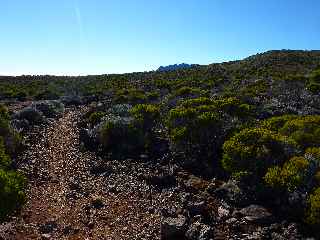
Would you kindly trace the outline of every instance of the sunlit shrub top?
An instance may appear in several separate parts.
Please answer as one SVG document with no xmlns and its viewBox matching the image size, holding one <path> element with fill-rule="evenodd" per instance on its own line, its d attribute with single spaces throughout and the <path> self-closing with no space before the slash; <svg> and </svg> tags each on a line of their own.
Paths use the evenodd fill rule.
<svg viewBox="0 0 320 240">
<path fill-rule="evenodd" d="M 245 129 L 236 134 L 224 143 L 223 148 L 224 154 L 222 162 L 224 169 L 232 173 L 247 171 L 258 177 L 262 177 L 269 167 L 281 164 L 291 156 L 294 154 L 296 146 L 295 142 L 289 138 L 267 129 L 261 128 L 252 128 L 250 129 Z"/>
<path fill-rule="evenodd" d="M 270 168 L 264 178 L 267 184 L 272 187 L 277 188 L 284 188 L 288 190 L 289 191 L 293 191 L 298 188 L 301 184 L 303 184 L 306 173 L 306 171 L 308 168 L 309 164 L 308 160 L 303 157 L 293 157 L 288 161 L 281 167 L 278 166 Z"/>
</svg>

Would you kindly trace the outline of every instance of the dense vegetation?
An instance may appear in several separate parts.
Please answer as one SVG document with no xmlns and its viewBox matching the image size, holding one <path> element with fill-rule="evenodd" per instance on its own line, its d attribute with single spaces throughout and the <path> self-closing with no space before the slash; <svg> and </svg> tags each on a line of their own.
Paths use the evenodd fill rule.
<svg viewBox="0 0 320 240">
<path fill-rule="evenodd" d="M 0 200 L 0 220 L 2 220 L 8 216 L 11 212 L 21 207 L 24 202 L 24 194 L 23 189 L 25 180 L 22 175 L 13 170 L 12 165 L 11 156 L 15 154 L 18 150 L 20 142 L 18 135 L 13 131 L 9 125 L 10 118 L 8 114 L 7 109 L 2 105 L 0 105 Z"/>
<path fill-rule="evenodd" d="M 90 111 L 84 116 L 83 125 L 86 134 L 83 141 L 102 154 L 120 158 L 138 157 L 142 154 L 158 154 L 165 140 L 168 147 L 165 151 L 171 155 L 173 161 L 195 173 L 210 178 L 216 177 L 231 178 L 250 189 L 251 197 L 271 205 L 276 200 L 289 208 L 286 213 L 290 217 L 303 221 L 312 229 L 320 226 L 320 97 L 320 51 L 287 51 L 272 51 L 250 57 L 240 61 L 200 66 L 172 71 L 77 77 L 30 76 L 0 77 L 0 97 L 9 102 L 15 100 L 62 99 L 76 96 L 81 98 L 81 103 L 91 103 Z M 4 140 L 1 152 L 1 175 L 13 180 L 9 188 L 15 195 L 16 202 L 21 203 L 23 198 L 20 191 L 23 182 L 20 177 L 8 169 L 9 163 L 10 146 L 5 145 L 7 135 L 0 133 Z M 298 211 L 297 205 L 287 204 L 292 197 L 292 193 L 303 197 Z M 1 117 L 4 122 L 2 126 L 7 126 L 8 117 L 3 109 Z"/>
</svg>

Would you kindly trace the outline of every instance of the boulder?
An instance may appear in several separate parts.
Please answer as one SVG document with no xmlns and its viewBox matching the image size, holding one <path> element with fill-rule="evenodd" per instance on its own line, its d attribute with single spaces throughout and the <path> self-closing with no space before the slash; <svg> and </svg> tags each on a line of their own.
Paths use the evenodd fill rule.
<svg viewBox="0 0 320 240">
<path fill-rule="evenodd" d="M 207 207 L 206 203 L 203 201 L 199 202 L 195 202 L 189 203 L 188 207 L 187 207 L 191 216 L 201 215 L 205 214 Z"/>
<path fill-rule="evenodd" d="M 14 119 L 11 121 L 11 125 L 16 131 L 20 132 L 24 130 L 29 128 L 30 124 L 28 120 L 24 119 L 18 120 L 20 119 Z"/>
<path fill-rule="evenodd" d="M 251 205 L 247 207 L 240 210 L 239 212 L 243 215 L 245 220 L 248 222 L 260 224 L 267 224 L 272 223 L 274 219 L 272 214 L 265 208 L 261 206 L 257 205 Z"/>
<path fill-rule="evenodd" d="M 160 239 L 163 240 L 168 240 L 180 238 L 183 238 L 187 229 L 187 220 L 185 216 L 179 215 L 179 216 L 175 218 L 169 217 L 162 220 L 160 228 Z"/>
<path fill-rule="evenodd" d="M 239 186 L 236 181 L 230 180 L 228 182 L 223 184 L 215 190 L 213 192 L 216 196 L 225 200 L 230 203 L 240 206 L 244 206 L 248 204 L 248 199 L 245 193 Z"/>
<path fill-rule="evenodd" d="M 45 118 L 42 113 L 38 110 L 31 107 L 28 107 L 24 108 L 15 114 L 13 115 L 13 119 L 17 119 L 18 120 L 26 122 L 24 123 L 29 123 L 30 125 L 34 125 L 41 124 L 45 122 Z"/>
<path fill-rule="evenodd" d="M 41 112 L 45 117 L 50 118 L 55 118 L 60 116 L 64 111 L 64 105 L 61 101 L 55 100 L 48 100 L 44 101 L 33 102 L 30 108 L 36 109 L 36 110 Z"/>
</svg>

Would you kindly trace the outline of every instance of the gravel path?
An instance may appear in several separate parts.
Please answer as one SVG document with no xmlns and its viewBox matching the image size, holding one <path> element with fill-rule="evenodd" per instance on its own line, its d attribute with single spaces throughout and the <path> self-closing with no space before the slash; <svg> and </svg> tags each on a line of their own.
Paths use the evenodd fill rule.
<svg viewBox="0 0 320 240">
<path fill-rule="evenodd" d="M 165 205 L 175 207 L 172 198 L 178 197 L 170 191 L 160 191 L 151 194 L 152 188 L 148 186 L 140 174 L 147 174 L 151 171 L 144 163 L 125 161 L 110 161 L 106 162 L 99 159 L 92 153 L 81 150 L 78 138 L 79 129 L 77 127 L 77 122 L 85 109 L 67 109 L 62 118 L 53 122 L 47 127 L 34 132 L 31 136 L 30 146 L 21 159 L 20 169 L 27 174 L 29 181 L 27 192 L 28 201 L 22 212 L 21 217 L 15 218 L 10 222 L 0 227 L 0 238 L 7 239 L 155 239 L 159 238 L 160 219 L 159 206 Z M 99 168 L 96 172 L 92 173 L 92 163 L 104 162 L 103 169 Z"/>
</svg>

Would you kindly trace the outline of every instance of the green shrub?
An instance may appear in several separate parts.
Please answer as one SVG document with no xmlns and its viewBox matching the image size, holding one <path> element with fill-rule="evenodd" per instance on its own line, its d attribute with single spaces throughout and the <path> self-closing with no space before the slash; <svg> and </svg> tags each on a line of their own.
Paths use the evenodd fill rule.
<svg viewBox="0 0 320 240">
<path fill-rule="evenodd" d="M 313 93 L 317 94 L 318 93 L 320 92 L 320 83 L 311 82 L 307 85 L 307 89 Z"/>
<path fill-rule="evenodd" d="M 95 112 L 91 113 L 89 117 L 88 118 L 88 122 L 93 126 L 99 123 L 101 120 L 105 115 L 105 113 L 103 112 L 97 111 L 99 112 Z"/>
<path fill-rule="evenodd" d="M 25 180 L 23 176 L 13 171 L 6 171 L 2 169 L 0 169 L 0 200 L 1 198 L 0 205 L 0 220 L 2 220 L 10 214 L 15 210 L 19 209 L 25 201 L 25 195 L 23 190 L 25 184 Z"/>
<path fill-rule="evenodd" d="M 180 105 L 170 111 L 168 115 L 167 125 L 171 142 L 171 147 L 175 152 L 182 153 L 186 159 L 189 158 L 200 159 L 200 162 L 212 161 L 210 165 L 212 166 L 218 164 L 213 162 L 212 158 L 217 158 L 220 153 L 221 147 L 226 137 L 235 129 L 245 123 L 253 111 L 250 106 L 235 98 L 229 98 L 211 99 L 203 97 L 199 97 L 201 98 L 189 99 L 181 102 Z"/>
<path fill-rule="evenodd" d="M 308 202 L 308 206 L 306 212 L 306 219 L 305 219 L 308 224 L 312 226 L 316 226 L 319 227 L 320 225 L 320 188 L 316 188 L 313 193 L 309 195 Z"/>
<path fill-rule="evenodd" d="M 147 92 L 147 97 L 149 101 L 153 101 L 158 100 L 160 96 L 159 92 L 155 91 L 153 91 L 148 93 Z"/>
<path fill-rule="evenodd" d="M 197 88 L 186 87 L 182 87 L 178 89 L 174 92 L 175 97 L 176 96 L 180 96 L 195 95 L 200 95 L 201 91 L 201 90 Z"/>
<path fill-rule="evenodd" d="M 0 119 L 2 119 L 8 121 L 9 121 L 10 117 L 8 113 L 8 110 L 4 105 L 0 104 Z"/>
<path fill-rule="evenodd" d="M 314 116 L 306 116 L 295 118 L 292 119 L 287 121 L 281 129 L 279 129 L 279 132 L 284 135 L 292 137 L 299 145 L 302 149 L 305 149 L 309 147 L 315 147 L 320 146 L 320 118 L 319 114 Z"/>
<path fill-rule="evenodd" d="M 140 127 L 146 132 L 150 131 L 155 125 L 155 123 L 159 120 L 160 116 L 160 109 L 158 106 L 149 104 L 138 104 L 131 109 L 130 112 L 132 116 L 135 120 L 135 122 L 137 125 L 137 127 Z"/>
<path fill-rule="evenodd" d="M 248 128 L 250 129 L 245 129 L 236 134 L 223 144 L 223 149 L 224 153 L 222 161 L 222 165 L 226 171 L 233 173 L 242 172 L 247 172 L 259 179 L 264 176 L 268 168 L 282 164 L 294 154 L 296 147 L 295 142 L 289 138 L 288 138 L 270 130 L 261 128 Z"/>
<path fill-rule="evenodd" d="M 192 107 L 196 107 L 206 105 L 212 105 L 214 101 L 214 100 L 211 99 L 206 97 L 199 97 L 201 98 L 190 99 L 186 100 L 181 103 L 181 107 L 182 106 L 186 108 Z"/>
<path fill-rule="evenodd" d="M 318 69 L 314 71 L 313 72 L 310 77 L 310 81 L 316 83 L 320 84 L 320 69 Z"/>
<path fill-rule="evenodd" d="M 312 147 L 307 149 L 306 148 L 305 154 L 312 157 L 313 158 L 320 163 L 320 147 Z"/>
<path fill-rule="evenodd" d="M 212 145 L 220 135 L 219 133 L 221 129 L 221 119 L 219 115 L 215 112 L 203 108 L 203 105 L 195 108 L 190 108 L 178 107 L 170 111 L 167 124 L 171 140 L 175 148 L 181 150 L 187 155 L 197 153 L 193 150 L 197 149 L 202 152 L 206 156 L 210 156 L 210 152 L 215 148 Z"/>
<path fill-rule="evenodd" d="M 238 94 L 242 97 L 255 97 L 265 93 L 268 89 L 268 83 L 264 80 L 259 80 L 257 81 L 249 84 L 241 89 L 240 90 L 240 94 Z"/>
<path fill-rule="evenodd" d="M 320 93 L 320 69 L 319 69 L 315 71 L 311 74 L 309 81 L 309 83 L 307 85 L 307 89 L 314 93 Z"/>
<path fill-rule="evenodd" d="M 298 187 L 304 183 L 304 179 L 309 165 L 308 159 L 307 161 L 304 157 L 293 157 L 283 165 L 283 167 L 276 166 L 268 169 L 268 171 L 265 176 L 264 178 L 267 184 L 273 188 L 283 188 L 289 191 L 293 191 L 297 189 Z"/>
<path fill-rule="evenodd" d="M 117 103 L 125 103 L 138 104 L 145 103 L 147 99 L 147 97 L 143 90 L 135 89 L 123 89 L 117 91 L 114 97 L 114 102 Z"/>
<path fill-rule="evenodd" d="M 25 183 L 23 176 L 11 170 L 10 171 L 11 164 L 11 160 L 5 148 L 4 142 L 2 137 L 0 137 L 0 221 L 4 219 L 7 215 L 11 213 L 15 210 L 21 207 L 24 201 L 24 191 L 23 193 L 24 181 Z"/>
<path fill-rule="evenodd" d="M 114 120 L 108 121 L 102 125 L 99 134 L 99 141 L 101 144 L 104 151 L 110 151 L 114 154 L 120 157 L 125 155 L 130 154 L 134 155 L 134 153 L 138 152 L 144 148 L 144 136 L 142 130 L 134 126 L 131 120 L 127 120 L 119 118 Z"/>
<path fill-rule="evenodd" d="M 277 131 L 283 127 L 288 121 L 295 119 L 299 118 L 298 117 L 297 115 L 281 115 L 283 116 L 279 116 L 273 117 L 263 121 L 260 125 L 263 129 L 264 128 L 268 129 L 272 131 Z"/>
<path fill-rule="evenodd" d="M 5 144 L 6 153 L 10 155 L 15 155 L 20 149 L 22 140 L 19 134 L 13 130 L 10 126 L 9 122 L 10 118 L 8 111 L 6 107 L 2 105 L 0 105 L 0 138 L 2 139 L 4 146 Z"/>
<path fill-rule="evenodd" d="M 0 169 L 6 169 L 10 166 L 11 162 L 10 158 L 7 154 L 5 148 L 4 141 L 2 137 L 0 137 Z"/>
</svg>

